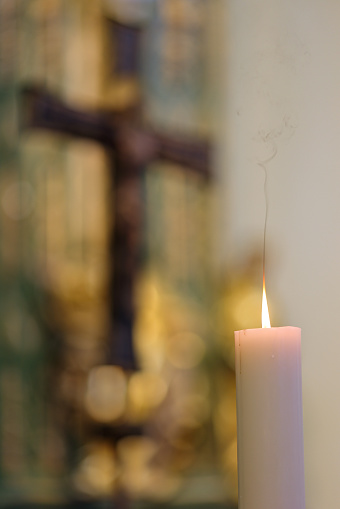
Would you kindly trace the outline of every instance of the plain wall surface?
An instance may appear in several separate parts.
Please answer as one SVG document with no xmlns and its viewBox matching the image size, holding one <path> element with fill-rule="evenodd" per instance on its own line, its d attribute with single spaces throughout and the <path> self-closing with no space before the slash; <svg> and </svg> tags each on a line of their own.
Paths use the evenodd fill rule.
<svg viewBox="0 0 340 509">
<path fill-rule="evenodd" d="M 220 175 L 219 206 L 221 215 L 218 241 L 221 262 L 231 266 L 256 244 L 262 244 L 264 213 L 263 170 L 259 164 L 277 152 L 274 158 L 267 164 L 269 209 L 267 237 L 268 255 L 267 292 L 279 301 L 285 322 L 272 325 L 294 325 L 302 328 L 302 358 L 305 444 L 306 509 L 339 508 L 340 436 L 340 311 L 340 34 L 340 4 L 333 0 L 288 0 L 284 2 L 276 0 L 231 0 L 224 3 L 223 76 L 221 80 L 222 101 L 218 158 Z"/>
</svg>

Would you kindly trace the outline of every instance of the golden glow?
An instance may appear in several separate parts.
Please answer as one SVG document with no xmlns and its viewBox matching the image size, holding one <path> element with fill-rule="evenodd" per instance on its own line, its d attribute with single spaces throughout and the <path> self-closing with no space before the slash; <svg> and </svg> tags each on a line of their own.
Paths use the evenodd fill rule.
<svg viewBox="0 0 340 509">
<path fill-rule="evenodd" d="M 263 274 L 263 287 L 262 306 L 262 328 L 271 328 L 267 299 L 266 295 L 265 282 L 265 277 Z"/>
<path fill-rule="evenodd" d="M 126 402 L 127 382 L 125 374 L 121 367 L 110 365 L 102 365 L 93 367 L 89 373 L 85 398 L 85 407 L 91 418 L 102 423 L 109 423 L 122 417 L 126 408 Z"/>
</svg>

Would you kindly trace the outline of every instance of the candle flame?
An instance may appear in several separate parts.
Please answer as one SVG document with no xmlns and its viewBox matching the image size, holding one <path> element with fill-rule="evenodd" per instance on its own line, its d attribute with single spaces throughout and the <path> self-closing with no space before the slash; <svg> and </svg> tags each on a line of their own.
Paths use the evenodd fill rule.
<svg viewBox="0 0 340 509">
<path fill-rule="evenodd" d="M 263 287 L 262 306 L 262 328 L 271 328 L 267 299 L 265 285 L 265 277 L 263 274 Z"/>
</svg>

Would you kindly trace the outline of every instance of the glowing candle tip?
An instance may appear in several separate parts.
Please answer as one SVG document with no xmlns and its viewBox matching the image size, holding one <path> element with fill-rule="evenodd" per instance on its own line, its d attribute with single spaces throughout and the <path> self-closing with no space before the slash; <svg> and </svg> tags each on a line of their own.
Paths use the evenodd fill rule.
<svg viewBox="0 0 340 509">
<path fill-rule="evenodd" d="M 271 328 L 267 299 L 266 295 L 265 282 L 265 278 L 263 275 L 263 287 L 262 306 L 262 328 Z"/>
</svg>

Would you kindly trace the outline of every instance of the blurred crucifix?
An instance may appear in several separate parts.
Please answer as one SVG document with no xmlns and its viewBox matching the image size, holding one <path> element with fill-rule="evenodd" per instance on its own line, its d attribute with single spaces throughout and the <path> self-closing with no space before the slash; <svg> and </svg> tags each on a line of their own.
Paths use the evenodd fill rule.
<svg viewBox="0 0 340 509">
<path fill-rule="evenodd" d="M 179 165 L 184 172 L 189 171 L 201 175 L 204 180 L 210 177 L 209 144 L 207 140 L 189 138 L 179 135 L 171 136 L 152 129 L 143 123 L 141 100 L 122 108 L 92 111 L 76 109 L 50 94 L 47 90 L 30 86 L 23 89 L 23 124 L 25 128 L 42 128 L 79 138 L 88 139 L 99 143 L 106 149 L 110 157 L 110 170 L 112 186 L 112 209 L 113 229 L 110 245 L 110 263 L 111 275 L 109 292 L 110 298 L 110 324 L 107 362 L 121 366 L 126 369 L 136 369 L 137 365 L 133 349 L 134 299 L 134 285 L 140 265 L 140 251 L 142 240 L 143 201 L 141 195 L 141 184 L 143 175 L 149 163 L 156 160 L 171 162 Z M 115 41 L 115 75 L 138 74 L 140 66 L 139 43 L 140 27 L 111 22 Z"/>
</svg>

